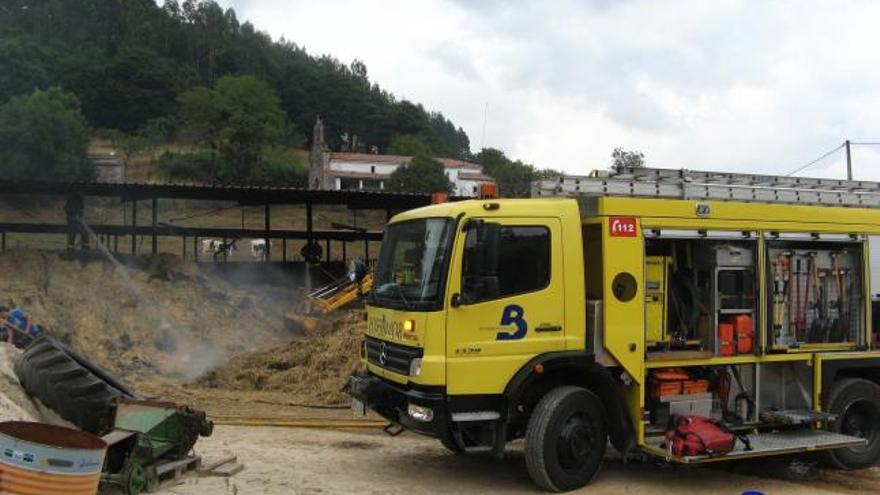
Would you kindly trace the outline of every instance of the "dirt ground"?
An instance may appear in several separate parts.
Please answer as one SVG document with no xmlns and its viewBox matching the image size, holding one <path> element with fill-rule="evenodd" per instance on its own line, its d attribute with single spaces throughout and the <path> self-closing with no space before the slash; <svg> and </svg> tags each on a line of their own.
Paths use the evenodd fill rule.
<svg viewBox="0 0 880 495">
<path fill-rule="evenodd" d="M 207 461 L 235 453 L 246 468 L 233 478 L 191 476 L 172 486 L 167 486 L 157 493 L 166 495 L 249 494 L 284 495 L 297 494 L 476 494 L 480 493 L 531 494 L 538 493 L 529 480 L 520 443 L 511 444 L 503 460 L 459 457 L 445 451 L 437 441 L 406 433 L 393 438 L 377 430 L 331 430 L 284 428 L 219 426 L 213 437 L 200 441 L 198 450 Z M 625 463 L 611 453 L 594 483 L 577 492 L 594 495 L 628 494 L 677 495 L 682 493 L 703 494 L 740 494 L 749 490 L 757 490 L 767 495 L 876 493 L 880 486 L 880 468 L 844 473 L 820 469 L 808 458 L 777 458 L 709 467 L 677 467 L 636 462 Z"/>
</svg>

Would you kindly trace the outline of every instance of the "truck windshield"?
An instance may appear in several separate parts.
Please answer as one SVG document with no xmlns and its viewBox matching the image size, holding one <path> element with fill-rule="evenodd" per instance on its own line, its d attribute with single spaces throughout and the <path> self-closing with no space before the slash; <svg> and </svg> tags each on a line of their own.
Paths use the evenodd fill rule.
<svg viewBox="0 0 880 495">
<path fill-rule="evenodd" d="M 373 305 L 414 310 L 433 310 L 441 306 L 454 222 L 448 218 L 429 218 L 400 222 L 389 225 L 385 234 L 377 264 L 371 299 Z"/>
</svg>

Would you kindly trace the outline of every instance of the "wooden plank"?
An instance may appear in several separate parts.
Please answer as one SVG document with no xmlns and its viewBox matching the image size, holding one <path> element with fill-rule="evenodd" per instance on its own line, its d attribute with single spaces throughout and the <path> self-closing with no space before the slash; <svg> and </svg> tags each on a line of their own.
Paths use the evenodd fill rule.
<svg viewBox="0 0 880 495">
<path fill-rule="evenodd" d="M 209 473 L 210 475 L 222 477 L 231 477 L 243 471 L 245 466 L 243 464 L 236 463 L 232 464 L 228 464 L 214 470 Z"/>
<path fill-rule="evenodd" d="M 176 461 L 165 462 L 158 465 L 155 468 L 156 474 L 160 476 L 166 473 L 173 471 L 177 472 L 180 470 L 188 470 L 196 468 L 199 464 L 201 460 L 201 456 L 196 456 L 194 457 L 189 457 Z"/>
<path fill-rule="evenodd" d="M 211 462 L 202 466 L 199 471 L 204 472 L 211 471 L 221 466 L 229 463 L 233 463 L 237 461 L 237 455 L 231 455 Z"/>
</svg>

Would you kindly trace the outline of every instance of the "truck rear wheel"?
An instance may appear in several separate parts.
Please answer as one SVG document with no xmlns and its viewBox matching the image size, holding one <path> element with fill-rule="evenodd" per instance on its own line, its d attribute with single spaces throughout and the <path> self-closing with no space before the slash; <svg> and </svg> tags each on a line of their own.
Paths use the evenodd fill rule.
<svg viewBox="0 0 880 495">
<path fill-rule="evenodd" d="M 527 468 L 531 478 L 541 489 L 554 492 L 567 491 L 584 486 L 592 480 L 601 466 L 607 445 L 607 421 L 604 409 L 598 397 L 584 388 L 572 386 L 563 386 L 550 391 L 540 401 L 533 412 L 528 424 L 525 439 L 525 455 Z"/>
<path fill-rule="evenodd" d="M 836 449 L 823 452 L 823 459 L 827 464 L 840 469 L 861 469 L 875 465 L 880 459 L 880 386 L 866 379 L 844 379 L 834 384 L 827 398 L 827 411 L 838 415 L 837 420 L 829 426 L 832 431 L 867 439 L 867 444 L 863 446 Z"/>
</svg>

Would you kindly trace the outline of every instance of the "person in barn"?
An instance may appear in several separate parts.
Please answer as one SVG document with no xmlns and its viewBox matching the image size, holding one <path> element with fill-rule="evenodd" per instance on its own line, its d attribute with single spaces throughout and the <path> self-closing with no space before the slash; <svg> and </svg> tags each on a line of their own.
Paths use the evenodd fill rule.
<svg viewBox="0 0 880 495">
<path fill-rule="evenodd" d="M 35 339 L 43 334 L 43 327 L 36 323 L 32 323 L 26 311 L 21 308 L 16 308 L 0 307 L 0 321 L 2 321 L 2 329 L 0 329 L 0 334 L 6 342 L 20 348 L 25 348 Z"/>
<path fill-rule="evenodd" d="M 88 235 L 84 223 L 84 200 L 82 194 L 75 192 L 69 197 L 64 206 L 67 224 L 68 243 L 67 250 L 75 250 L 76 238 L 79 234 L 81 241 L 81 249 L 87 249 L 89 245 Z"/>
</svg>

